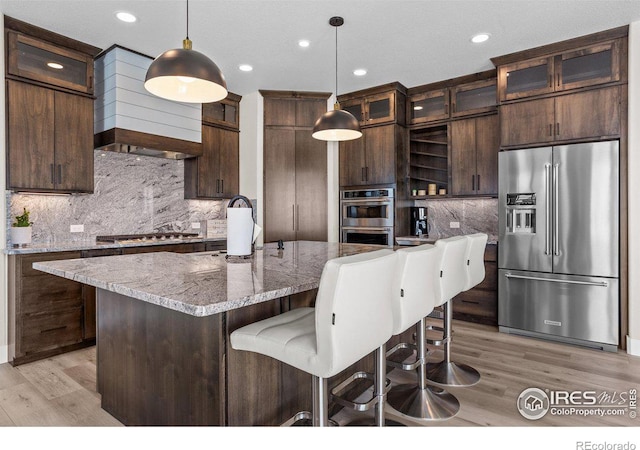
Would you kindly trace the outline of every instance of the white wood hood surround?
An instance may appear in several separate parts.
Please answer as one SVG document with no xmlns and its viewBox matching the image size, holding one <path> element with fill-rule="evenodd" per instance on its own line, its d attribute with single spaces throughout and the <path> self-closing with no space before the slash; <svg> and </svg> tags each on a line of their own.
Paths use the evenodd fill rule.
<svg viewBox="0 0 640 450">
<path fill-rule="evenodd" d="M 95 73 L 96 81 L 95 88 L 96 100 L 94 106 L 94 129 L 95 135 L 111 129 L 128 130 L 168 138 L 197 143 L 201 143 L 201 104 L 180 103 L 163 99 L 145 91 L 144 82 L 147 70 L 153 59 L 149 57 L 118 46 L 114 46 L 101 54 L 95 61 Z M 172 151 L 171 143 L 167 144 L 158 150 Z M 130 142 L 116 142 L 120 144 L 133 144 Z"/>
</svg>

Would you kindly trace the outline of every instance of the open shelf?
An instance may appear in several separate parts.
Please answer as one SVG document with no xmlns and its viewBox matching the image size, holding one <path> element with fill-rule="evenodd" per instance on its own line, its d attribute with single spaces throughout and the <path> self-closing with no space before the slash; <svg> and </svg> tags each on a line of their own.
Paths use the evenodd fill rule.
<svg viewBox="0 0 640 450">
<path fill-rule="evenodd" d="M 449 190 L 448 180 L 449 176 L 449 164 L 448 125 L 444 125 L 410 130 L 409 190 L 424 190 L 428 191 L 428 184 L 436 184 L 436 193 L 441 189 L 446 189 L 447 195 Z M 413 198 L 419 198 L 414 195 Z M 443 196 L 437 195 L 442 198 Z"/>
</svg>

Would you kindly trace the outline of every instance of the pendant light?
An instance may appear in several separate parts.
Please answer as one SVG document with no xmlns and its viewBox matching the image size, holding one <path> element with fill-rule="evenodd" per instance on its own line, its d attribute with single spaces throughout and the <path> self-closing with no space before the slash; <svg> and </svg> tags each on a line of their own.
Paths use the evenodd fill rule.
<svg viewBox="0 0 640 450">
<path fill-rule="evenodd" d="M 164 52 L 155 59 L 147 70 L 144 86 L 146 90 L 153 94 L 166 99 L 174 101 L 192 103 L 209 103 L 224 99 L 228 93 L 224 76 L 216 64 L 205 55 L 192 49 L 192 42 L 189 38 L 188 32 L 189 22 L 189 9 L 187 0 L 187 34 L 184 40 L 182 49 L 172 49 Z"/>
<path fill-rule="evenodd" d="M 321 116 L 315 123 L 312 133 L 312 137 L 319 140 L 328 141 L 343 141 L 356 139 L 362 136 L 359 123 L 355 117 L 347 111 L 341 110 L 337 100 L 338 92 L 338 62 L 337 39 L 337 28 L 345 23 L 343 17 L 332 17 L 328 23 L 336 29 L 336 102 L 333 110 L 328 111 Z"/>
</svg>

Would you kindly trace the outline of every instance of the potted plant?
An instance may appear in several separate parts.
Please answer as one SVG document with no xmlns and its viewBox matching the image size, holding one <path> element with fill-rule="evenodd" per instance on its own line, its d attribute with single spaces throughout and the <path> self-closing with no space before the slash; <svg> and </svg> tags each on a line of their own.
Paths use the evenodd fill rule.
<svg viewBox="0 0 640 450">
<path fill-rule="evenodd" d="M 18 245 L 30 244 L 32 239 L 32 223 L 29 219 L 29 212 L 23 207 L 23 214 L 14 217 L 16 219 L 12 225 L 11 232 L 11 241 L 13 245 Z"/>
</svg>

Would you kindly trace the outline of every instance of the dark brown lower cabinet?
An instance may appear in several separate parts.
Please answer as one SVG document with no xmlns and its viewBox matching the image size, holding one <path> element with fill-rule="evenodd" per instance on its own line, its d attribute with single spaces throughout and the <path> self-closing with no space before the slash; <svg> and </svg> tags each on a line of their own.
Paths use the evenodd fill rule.
<svg viewBox="0 0 640 450">
<path fill-rule="evenodd" d="M 226 248 L 226 240 L 221 241 L 159 245 L 155 246 L 133 247 L 88 250 L 75 252 L 59 252 L 11 255 L 9 261 L 9 360 L 14 366 L 34 361 L 95 344 L 96 336 L 96 288 L 33 269 L 32 264 L 39 261 L 46 261 L 165 251 L 181 253 L 201 252 L 207 250 L 221 250 Z"/>
<path fill-rule="evenodd" d="M 38 271 L 32 268 L 32 262 L 80 258 L 80 252 L 60 252 L 55 253 L 16 255 L 9 256 L 8 286 L 9 302 L 9 360 L 15 365 L 33 361 L 93 344 L 93 340 L 85 341 L 83 337 L 83 305 L 82 284 Z"/>
<path fill-rule="evenodd" d="M 497 244 L 488 244 L 485 251 L 485 278 L 480 284 L 473 288 L 454 297 L 452 301 L 453 309 L 453 318 L 466 321 L 497 326 L 497 316 L 498 312 L 497 297 Z"/>
<path fill-rule="evenodd" d="M 314 306 L 314 291 L 281 298 L 206 317 L 196 317 L 99 289 L 98 298 L 98 390 L 102 397 L 102 407 L 126 425 L 208 425 L 249 426 L 253 425 L 278 426 L 302 410 L 311 411 L 311 375 L 269 357 L 252 352 L 232 350 L 229 336 L 237 328 L 300 306 Z M 373 356 L 369 355 L 328 381 L 329 390 L 356 372 L 373 370 Z M 387 345 L 388 349 L 402 338 L 411 339 L 412 329 L 400 336 L 394 337 Z M 339 406 L 331 405 L 330 414 L 337 412 Z M 356 389 L 350 398 L 354 398 L 360 393 Z"/>
</svg>

